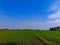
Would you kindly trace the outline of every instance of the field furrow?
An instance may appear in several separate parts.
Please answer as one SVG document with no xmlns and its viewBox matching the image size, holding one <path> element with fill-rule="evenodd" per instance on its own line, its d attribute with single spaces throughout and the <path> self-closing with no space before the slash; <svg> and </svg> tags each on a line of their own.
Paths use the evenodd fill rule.
<svg viewBox="0 0 60 45">
<path fill-rule="evenodd" d="M 38 39 L 32 32 L 33 31 L 4 31 L 0 32 L 0 45 L 45 45 L 45 43 L 41 42 L 42 41 Z"/>
</svg>

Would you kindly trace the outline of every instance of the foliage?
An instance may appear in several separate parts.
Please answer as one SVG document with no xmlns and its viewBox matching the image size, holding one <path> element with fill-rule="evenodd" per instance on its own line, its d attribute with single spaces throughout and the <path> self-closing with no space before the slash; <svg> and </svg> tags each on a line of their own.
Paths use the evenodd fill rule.
<svg viewBox="0 0 60 45">
<path fill-rule="evenodd" d="M 60 29 L 60 27 L 58 26 L 56 27 L 50 28 L 50 31 L 59 31 Z"/>
</svg>

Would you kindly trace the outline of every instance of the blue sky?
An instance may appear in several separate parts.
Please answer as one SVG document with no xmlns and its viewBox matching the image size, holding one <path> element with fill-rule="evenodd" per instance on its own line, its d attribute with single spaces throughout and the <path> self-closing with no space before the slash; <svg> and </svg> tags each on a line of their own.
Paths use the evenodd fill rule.
<svg viewBox="0 0 60 45">
<path fill-rule="evenodd" d="M 4 28 L 17 29 L 17 28 L 20 29 L 47 29 L 53 26 L 57 26 L 60 25 L 60 23 L 58 23 L 60 20 L 59 15 L 60 17 L 59 13 L 60 15 L 59 11 L 60 11 L 59 9 L 60 5 L 60 1 L 58 0 L 0 0 L 0 28 Z M 55 15 L 59 14 L 58 15 L 58 16 Z M 55 22 L 54 23 L 54 21 L 55 21 Z M 56 21 L 57 21 L 57 22 L 56 23 Z"/>
</svg>

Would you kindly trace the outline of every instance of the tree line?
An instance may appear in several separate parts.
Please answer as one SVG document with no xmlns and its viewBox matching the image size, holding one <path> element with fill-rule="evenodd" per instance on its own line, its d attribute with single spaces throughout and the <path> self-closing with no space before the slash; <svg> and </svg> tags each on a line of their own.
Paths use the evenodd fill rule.
<svg viewBox="0 0 60 45">
<path fill-rule="evenodd" d="M 56 27 L 50 28 L 50 31 L 59 31 L 60 29 L 60 27 L 58 26 Z"/>
</svg>

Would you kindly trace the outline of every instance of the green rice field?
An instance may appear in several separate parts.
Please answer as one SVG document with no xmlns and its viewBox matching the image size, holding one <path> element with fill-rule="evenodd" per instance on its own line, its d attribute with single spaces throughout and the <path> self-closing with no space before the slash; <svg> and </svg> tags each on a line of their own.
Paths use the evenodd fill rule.
<svg viewBox="0 0 60 45">
<path fill-rule="evenodd" d="M 48 41 L 48 42 L 58 45 L 60 45 L 60 31 L 35 31 L 35 32 L 38 36 L 42 37 Z"/>
<path fill-rule="evenodd" d="M 60 45 L 60 32 L 58 31 L 44 31 L 34 30 L 36 31 L 30 30 L 6 30 L 8 31 L 4 30 L 6 31 L 0 31 L 0 45 Z"/>
</svg>

